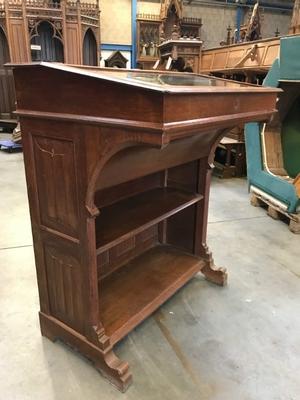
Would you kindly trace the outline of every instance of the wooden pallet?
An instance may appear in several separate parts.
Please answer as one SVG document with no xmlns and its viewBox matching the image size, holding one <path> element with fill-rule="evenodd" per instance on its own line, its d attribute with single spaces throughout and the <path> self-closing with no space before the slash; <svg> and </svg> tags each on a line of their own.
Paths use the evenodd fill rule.
<svg viewBox="0 0 300 400">
<path fill-rule="evenodd" d="M 264 197 L 257 193 L 251 192 L 251 199 L 250 201 L 252 206 L 258 207 L 258 206 L 267 208 L 267 214 L 273 218 L 273 219 L 278 220 L 288 221 L 290 231 L 296 234 L 300 234 L 300 213 L 295 214 L 289 213 L 281 208 L 281 207 L 273 203 L 268 199 Z"/>
</svg>

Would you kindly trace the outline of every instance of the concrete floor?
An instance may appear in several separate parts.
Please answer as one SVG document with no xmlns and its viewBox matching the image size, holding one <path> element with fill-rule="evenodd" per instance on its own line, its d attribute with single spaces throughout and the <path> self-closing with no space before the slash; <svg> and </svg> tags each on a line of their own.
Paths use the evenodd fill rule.
<svg viewBox="0 0 300 400">
<path fill-rule="evenodd" d="M 0 206 L 1 214 L 0 237 L 0 399 L 11 400 L 41 399 L 46 400 L 113 400 L 149 400 L 300 400 L 300 237 L 290 233 L 286 225 L 267 216 L 264 210 L 250 207 L 246 181 L 241 179 L 223 180 L 214 179 L 211 196 L 209 226 L 209 242 L 217 265 L 227 266 L 229 273 L 229 285 L 224 289 L 208 283 L 199 275 L 169 301 L 157 312 L 122 341 L 116 351 L 119 357 L 129 362 L 135 382 L 125 394 L 121 394 L 104 380 L 89 362 L 61 343 L 52 343 L 40 335 L 37 315 L 39 307 L 22 154 L 6 154 L 0 150 Z"/>
</svg>

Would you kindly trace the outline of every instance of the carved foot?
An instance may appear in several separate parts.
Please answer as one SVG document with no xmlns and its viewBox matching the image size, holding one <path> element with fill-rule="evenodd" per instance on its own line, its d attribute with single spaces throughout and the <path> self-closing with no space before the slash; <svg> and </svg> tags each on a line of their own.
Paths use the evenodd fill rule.
<svg viewBox="0 0 300 400">
<path fill-rule="evenodd" d="M 109 338 L 104 335 L 101 328 L 94 330 L 99 339 L 100 339 L 99 344 L 106 348 L 103 350 L 100 348 L 78 332 L 67 326 L 62 322 L 50 316 L 40 312 L 40 323 L 42 335 L 53 341 L 58 338 L 78 351 L 92 361 L 94 365 L 109 382 L 122 392 L 126 391 L 132 381 L 132 376 L 130 372 L 128 363 L 120 360 L 115 354 L 112 347 L 109 342 Z"/>
<path fill-rule="evenodd" d="M 215 267 L 213 259 L 211 253 L 210 254 L 209 252 L 207 261 L 205 265 L 202 269 L 201 271 L 204 275 L 207 280 L 211 282 L 221 286 L 225 286 L 227 283 L 227 279 L 228 275 L 225 268 L 217 268 Z"/>
<path fill-rule="evenodd" d="M 105 378 L 109 380 L 111 384 L 112 384 L 118 389 L 122 392 L 125 392 L 132 382 L 132 376 L 129 370 L 129 364 L 126 362 L 120 360 L 114 353 L 112 349 L 107 352 L 103 357 L 93 361 L 95 366 Z"/>
</svg>

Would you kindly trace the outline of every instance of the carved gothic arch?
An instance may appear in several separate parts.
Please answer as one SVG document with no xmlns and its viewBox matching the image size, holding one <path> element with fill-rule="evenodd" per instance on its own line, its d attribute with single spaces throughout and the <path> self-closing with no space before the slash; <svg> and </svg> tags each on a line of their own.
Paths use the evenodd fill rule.
<svg viewBox="0 0 300 400">
<path fill-rule="evenodd" d="M 29 21 L 29 26 L 30 34 L 29 32 L 31 46 L 37 46 L 37 49 L 31 48 L 31 55 L 32 61 L 45 61 L 64 62 L 64 42 L 63 38 L 62 25 L 60 21 L 53 21 L 43 19 L 35 21 L 33 20 Z"/>
<path fill-rule="evenodd" d="M 6 38 L 8 44 L 7 28 L 6 27 L 5 20 L 0 20 L 0 31 L 1 29 L 4 34 Z"/>
<path fill-rule="evenodd" d="M 164 0 L 166 1 L 161 4 L 160 18 L 163 20 L 163 19 L 167 19 L 169 13 L 172 8 L 173 7 L 174 7 L 176 14 L 179 20 L 183 19 L 182 18 L 183 9 L 182 2 L 181 0 Z"/>
<path fill-rule="evenodd" d="M 3 67 L 3 66 L 5 63 L 10 61 L 10 56 L 9 45 L 6 34 L 5 30 L 0 25 L 0 68 Z"/>
<path fill-rule="evenodd" d="M 31 40 L 35 37 L 39 36 L 39 32 L 38 30 L 41 24 L 45 24 L 46 23 L 48 24 L 52 27 L 53 33 L 52 39 L 58 39 L 64 46 L 63 34 L 62 25 L 60 21 L 56 21 L 54 22 L 50 20 L 40 19 L 42 20 L 31 20 L 33 19 L 29 20 L 29 32 L 30 40 Z"/>
<path fill-rule="evenodd" d="M 93 29 L 89 27 L 89 28 L 85 29 L 85 32 L 83 36 L 82 46 L 83 52 L 83 64 L 86 65 L 90 65 L 94 66 L 98 65 L 98 42 L 96 36 L 96 35 Z"/>
<path fill-rule="evenodd" d="M 95 38 L 95 39 L 97 43 L 98 29 L 99 28 L 95 28 L 91 26 L 84 26 L 82 29 L 82 35 L 83 39 L 89 29 L 92 32 Z"/>
</svg>

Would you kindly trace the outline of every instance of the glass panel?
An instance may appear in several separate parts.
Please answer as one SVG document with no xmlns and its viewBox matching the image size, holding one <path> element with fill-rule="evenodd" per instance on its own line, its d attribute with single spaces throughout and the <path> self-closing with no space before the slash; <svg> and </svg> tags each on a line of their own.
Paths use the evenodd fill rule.
<svg viewBox="0 0 300 400">
<path fill-rule="evenodd" d="M 237 87 L 246 86 L 242 83 L 241 83 L 198 75 L 190 74 L 154 73 L 148 72 L 142 73 L 144 72 L 116 71 L 106 71 L 102 70 L 98 72 L 101 74 L 107 75 L 128 81 L 144 83 L 162 87 L 179 86 L 190 86 L 199 87 L 203 86 L 220 87 Z"/>
<path fill-rule="evenodd" d="M 162 74 L 157 74 L 145 73 L 147 74 L 131 73 L 129 72 L 126 78 L 132 80 L 136 80 L 144 82 L 157 84 L 165 86 L 167 85 L 170 86 L 216 86 L 216 79 L 212 79 L 207 77 L 194 75 L 184 75 Z"/>
</svg>

